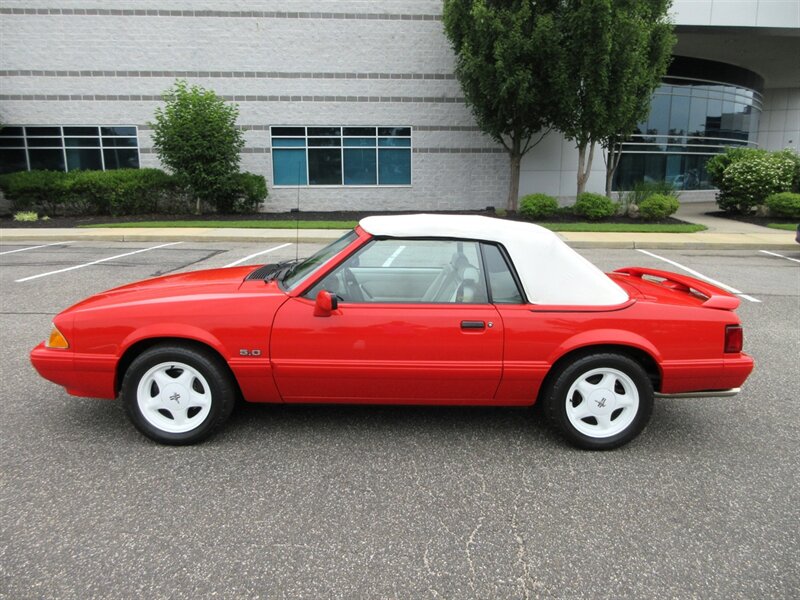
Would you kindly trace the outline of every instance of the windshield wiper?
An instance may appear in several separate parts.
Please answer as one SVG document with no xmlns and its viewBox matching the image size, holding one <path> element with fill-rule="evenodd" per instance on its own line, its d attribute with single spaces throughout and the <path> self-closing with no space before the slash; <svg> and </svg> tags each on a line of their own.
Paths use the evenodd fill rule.
<svg viewBox="0 0 800 600">
<path fill-rule="evenodd" d="M 280 271 L 280 276 L 276 272 L 276 277 L 283 283 L 290 275 L 294 273 L 295 267 L 301 263 L 301 259 L 296 259 L 291 261 L 286 261 L 287 263 Z"/>
<path fill-rule="evenodd" d="M 265 278 L 265 282 L 273 281 L 278 278 L 283 271 L 288 271 L 293 264 L 297 263 L 300 259 L 289 259 L 276 263 L 271 267 L 273 267 Z"/>
</svg>

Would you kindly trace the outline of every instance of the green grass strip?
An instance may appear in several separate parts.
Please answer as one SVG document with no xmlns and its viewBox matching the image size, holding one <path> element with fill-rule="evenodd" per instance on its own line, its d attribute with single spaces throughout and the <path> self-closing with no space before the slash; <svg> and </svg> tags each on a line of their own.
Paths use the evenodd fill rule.
<svg viewBox="0 0 800 600">
<path fill-rule="evenodd" d="M 231 228 L 264 229 L 352 229 L 358 221 L 298 221 L 282 220 L 278 221 L 270 220 L 213 221 L 205 220 L 194 221 L 188 220 L 186 221 L 156 221 L 99 223 L 99 224 L 82 225 L 79 227 L 92 228 Z"/>
<path fill-rule="evenodd" d="M 693 233 L 706 230 L 708 228 L 699 224 L 664 224 L 642 223 L 604 223 L 576 222 L 574 223 L 540 223 L 541 226 L 556 232 L 611 232 L 634 233 Z"/>
<path fill-rule="evenodd" d="M 244 220 L 238 221 L 188 220 L 186 221 L 163 221 L 117 222 L 102 224 L 83 225 L 80 227 L 95 228 L 229 228 L 262 229 L 351 229 L 356 225 L 357 221 L 302 221 Z M 574 222 L 576 223 L 541 223 L 543 227 L 560 232 L 643 232 L 666 233 L 692 233 L 705 230 L 704 226 L 696 224 L 609 223 Z"/>
<path fill-rule="evenodd" d="M 775 229 L 783 230 L 788 231 L 795 231 L 797 228 L 797 224 L 783 223 L 768 223 L 767 227 Z"/>
</svg>

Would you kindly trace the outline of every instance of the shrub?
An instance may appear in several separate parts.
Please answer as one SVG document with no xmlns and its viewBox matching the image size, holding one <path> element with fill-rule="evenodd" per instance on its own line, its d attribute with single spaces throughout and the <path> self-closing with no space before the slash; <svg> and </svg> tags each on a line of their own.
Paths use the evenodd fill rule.
<svg viewBox="0 0 800 600">
<path fill-rule="evenodd" d="M 179 79 L 164 95 L 165 107 L 156 109 L 155 120 L 151 125 L 153 129 L 153 143 L 161 162 L 174 173 L 180 184 L 186 186 L 198 200 L 198 213 L 202 202 L 215 206 L 219 212 L 229 212 L 233 209 L 239 189 L 236 177 L 239 171 L 240 151 L 244 144 L 243 132 L 235 125 L 238 114 L 238 106 L 228 104 L 213 92 Z"/>
<path fill-rule="evenodd" d="M 0 185 L 16 210 L 40 210 L 47 214 L 110 215 L 175 212 L 189 212 L 191 208 L 188 197 L 182 194 L 173 177 L 157 169 L 124 169 L 105 171 L 72 171 L 68 173 L 45 171 L 21 172 L 0 176 Z"/>
<path fill-rule="evenodd" d="M 736 162 L 753 158 L 766 156 L 770 153 L 764 149 L 744 148 L 728 148 L 725 152 L 714 156 L 706 162 L 706 170 L 709 176 L 709 180 L 711 184 L 718 188 L 722 189 L 723 174 L 727 167 Z"/>
<path fill-rule="evenodd" d="M 224 199 L 217 198 L 217 211 L 225 213 L 250 213 L 258 211 L 258 206 L 267 196 L 267 181 L 264 176 L 246 172 L 244 173 L 237 173 L 234 177 L 229 196 Z"/>
<path fill-rule="evenodd" d="M 33 222 L 38 221 L 38 214 L 34 211 L 18 211 L 13 216 L 13 220 L 20 222 Z"/>
<path fill-rule="evenodd" d="M 656 181 L 650 182 L 638 181 L 633 185 L 633 189 L 622 194 L 623 203 L 627 206 L 634 204 L 638 205 L 647 198 L 653 195 L 671 196 L 677 199 L 679 195 L 672 184 L 666 181 Z"/>
<path fill-rule="evenodd" d="M 800 153 L 788 148 L 774 153 L 776 155 L 782 158 L 784 158 L 792 162 L 793 168 L 791 191 L 795 193 L 800 193 Z"/>
<path fill-rule="evenodd" d="M 780 153 L 750 154 L 730 163 L 724 170 L 717 197 L 717 204 L 724 210 L 731 212 L 737 211 L 743 214 L 748 214 L 757 206 L 763 204 L 768 196 L 791 189 L 795 168 L 794 162 Z"/>
<path fill-rule="evenodd" d="M 664 219 L 675 213 L 679 207 L 679 201 L 673 196 L 655 194 L 647 197 L 638 204 L 639 212 L 640 217 L 647 220 L 657 220 Z"/>
<path fill-rule="evenodd" d="M 65 173 L 56 171 L 25 171 L 0 175 L 0 187 L 11 202 L 14 210 L 21 211 L 29 211 L 33 209 L 39 209 L 48 214 L 56 214 L 65 197 Z"/>
<path fill-rule="evenodd" d="M 784 192 L 770 195 L 766 200 L 766 204 L 769 209 L 770 214 L 774 216 L 779 217 L 795 219 L 800 218 L 800 193 Z"/>
<path fill-rule="evenodd" d="M 556 198 L 545 194 L 529 194 L 520 199 L 519 206 L 519 213 L 529 219 L 534 219 L 543 218 L 551 216 L 557 212 L 559 207 Z"/>
<path fill-rule="evenodd" d="M 609 217 L 617 213 L 617 206 L 612 200 L 605 196 L 600 194 L 586 192 L 579 195 L 573 207 L 573 212 L 579 216 L 583 216 L 591 220 L 597 220 Z"/>
</svg>

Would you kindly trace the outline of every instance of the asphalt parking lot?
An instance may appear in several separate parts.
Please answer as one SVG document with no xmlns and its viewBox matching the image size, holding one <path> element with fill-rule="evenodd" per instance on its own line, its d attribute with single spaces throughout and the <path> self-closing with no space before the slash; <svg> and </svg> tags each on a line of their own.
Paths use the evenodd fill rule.
<svg viewBox="0 0 800 600">
<path fill-rule="evenodd" d="M 309 254 L 320 245 L 185 243 L 56 242 L 0 244 L 0 597 L 5 598 L 710 598 L 797 598 L 800 594 L 800 488 L 798 481 L 800 426 L 800 251 L 580 250 L 583 255 L 606 270 L 635 264 L 684 272 L 688 268 L 729 287 L 743 298 L 739 313 L 745 327 L 745 349 L 756 358 L 756 369 L 736 399 L 658 400 L 649 428 L 628 446 L 605 454 L 570 449 L 530 411 L 500 408 L 241 406 L 223 431 L 205 444 L 184 448 L 160 447 L 137 433 L 126 419 L 120 403 L 76 398 L 35 375 L 26 354 L 47 335 L 52 315 L 86 295 L 138 279 L 177 271 L 276 261 Z"/>
</svg>

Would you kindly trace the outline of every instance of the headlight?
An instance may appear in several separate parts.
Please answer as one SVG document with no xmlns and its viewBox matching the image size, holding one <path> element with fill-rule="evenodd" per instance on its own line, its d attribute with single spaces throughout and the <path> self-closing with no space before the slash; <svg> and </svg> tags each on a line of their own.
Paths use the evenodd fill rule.
<svg viewBox="0 0 800 600">
<path fill-rule="evenodd" d="M 47 348 L 62 349 L 69 349 L 69 343 L 60 331 L 53 325 L 50 335 L 45 345 Z"/>
</svg>

